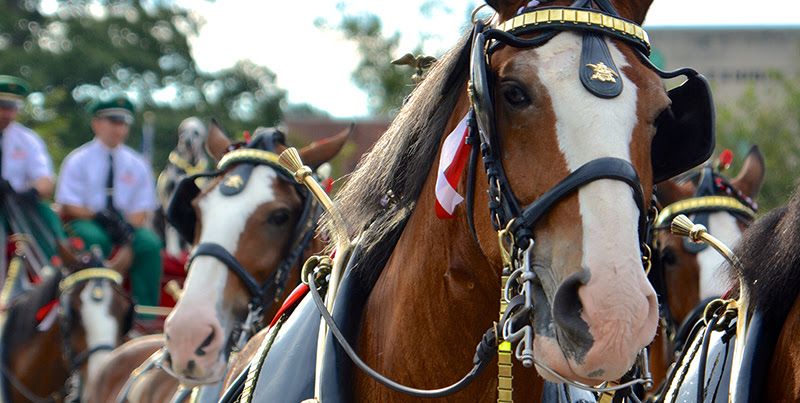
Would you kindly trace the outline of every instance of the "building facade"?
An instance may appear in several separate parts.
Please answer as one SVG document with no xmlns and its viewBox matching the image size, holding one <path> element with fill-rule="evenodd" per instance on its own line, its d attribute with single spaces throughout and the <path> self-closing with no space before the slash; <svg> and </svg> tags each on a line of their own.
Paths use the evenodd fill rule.
<svg viewBox="0 0 800 403">
<path fill-rule="evenodd" d="M 779 75 L 791 80 L 797 80 L 800 75 L 800 26 L 790 27 L 722 27 L 690 28 L 661 27 L 647 28 L 653 49 L 652 60 L 663 68 L 668 70 L 688 66 L 692 67 L 708 78 L 712 86 L 715 102 L 718 107 L 735 102 L 752 86 L 762 102 L 779 102 L 783 99 L 782 88 L 775 76 Z M 668 87 L 679 84 L 679 81 L 669 81 Z"/>
</svg>

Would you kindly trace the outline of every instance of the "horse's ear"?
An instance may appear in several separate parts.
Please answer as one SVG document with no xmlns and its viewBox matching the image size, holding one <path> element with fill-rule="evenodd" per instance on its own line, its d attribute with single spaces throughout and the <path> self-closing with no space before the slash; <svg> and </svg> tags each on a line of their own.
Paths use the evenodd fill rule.
<svg viewBox="0 0 800 403">
<path fill-rule="evenodd" d="M 351 122 L 351 125 L 336 135 L 313 143 L 298 151 L 304 165 L 310 166 L 314 171 L 322 164 L 333 158 L 341 149 L 354 130 L 355 124 Z"/>
<path fill-rule="evenodd" d="M 112 259 L 107 262 L 108 268 L 118 272 L 124 277 L 126 276 L 128 272 L 133 261 L 134 255 L 131 245 L 125 245 L 120 247 L 117 252 Z"/>
<path fill-rule="evenodd" d="M 656 198 L 661 208 L 662 208 L 679 200 L 685 199 L 692 196 L 694 192 L 677 183 L 672 180 L 667 180 L 657 184 L 655 191 Z"/>
<path fill-rule="evenodd" d="M 528 4 L 528 0 L 486 0 L 486 4 L 496 11 L 500 17 L 500 21 L 504 21 L 514 16 L 519 8 L 524 6 Z"/>
<path fill-rule="evenodd" d="M 610 2 L 618 4 L 613 4 L 622 17 L 626 18 L 640 25 L 642 25 L 653 0 L 630 0 L 624 4 L 619 4 L 620 2 L 611 0 L 613 1 Z"/>
<path fill-rule="evenodd" d="M 206 144 L 206 149 L 209 155 L 211 155 L 214 159 L 218 161 L 226 151 L 231 144 L 230 140 L 219 125 L 215 118 L 212 117 L 207 131 Z"/>
<path fill-rule="evenodd" d="M 78 258 L 71 245 L 69 241 L 63 240 L 58 240 L 57 243 L 58 253 L 62 260 L 65 267 L 69 267 L 73 268 L 78 265 Z"/>
<path fill-rule="evenodd" d="M 741 191 L 748 196 L 752 198 L 756 197 L 765 178 L 765 161 L 757 145 L 754 145 L 746 156 L 743 166 L 739 174 L 731 181 L 731 185 L 736 189 Z"/>
</svg>

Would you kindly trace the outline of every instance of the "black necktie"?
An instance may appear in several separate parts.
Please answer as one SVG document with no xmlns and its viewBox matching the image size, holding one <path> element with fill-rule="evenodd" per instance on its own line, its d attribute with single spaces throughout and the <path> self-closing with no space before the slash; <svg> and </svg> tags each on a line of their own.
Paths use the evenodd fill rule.
<svg viewBox="0 0 800 403">
<path fill-rule="evenodd" d="M 113 210 L 113 179 L 114 175 L 113 156 L 110 152 L 109 154 L 109 168 L 108 175 L 106 183 L 106 208 Z"/>
</svg>

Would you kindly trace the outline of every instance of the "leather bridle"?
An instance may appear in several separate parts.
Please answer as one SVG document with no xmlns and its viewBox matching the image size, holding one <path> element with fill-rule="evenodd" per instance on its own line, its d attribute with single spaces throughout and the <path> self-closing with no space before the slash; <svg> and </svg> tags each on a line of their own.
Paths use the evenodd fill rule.
<svg viewBox="0 0 800 403">
<path fill-rule="evenodd" d="M 299 193 L 303 202 L 303 209 L 291 236 L 292 241 L 277 267 L 268 278 L 260 282 L 242 266 L 232 254 L 223 246 L 212 242 L 199 243 L 193 250 L 187 262 L 186 268 L 190 269 L 193 262 L 198 256 L 208 256 L 216 259 L 225 265 L 242 283 L 250 296 L 247 318 L 238 324 L 233 333 L 239 333 L 241 337 L 247 337 L 260 329 L 263 313 L 269 311 L 273 304 L 278 301 L 285 290 L 289 272 L 295 265 L 312 240 L 317 227 L 317 222 L 321 214 L 321 209 L 317 201 L 309 195 L 306 189 L 294 181 L 289 173 L 277 162 L 278 156 L 270 151 L 248 148 L 240 148 L 229 152 L 221 159 L 215 172 L 205 174 L 201 176 L 217 176 L 226 172 L 235 165 L 248 164 L 255 166 L 262 165 L 267 166 L 275 170 L 281 180 L 292 185 Z M 229 350 L 240 341 L 235 337 L 230 337 L 227 348 Z"/>
<path fill-rule="evenodd" d="M 70 336 L 74 326 L 73 309 L 70 304 L 70 300 L 72 293 L 79 285 L 94 281 L 109 281 L 114 291 L 119 293 L 130 301 L 130 308 L 120 324 L 120 334 L 125 335 L 132 325 L 134 312 L 134 302 L 131 298 L 122 288 L 122 276 L 116 270 L 100 267 L 79 270 L 63 279 L 59 282 L 59 310 L 60 330 L 62 342 L 62 356 L 68 368 L 69 377 L 65 385 L 66 393 L 64 397 L 65 402 L 79 401 L 82 391 L 83 385 L 80 374 L 80 369 L 89 359 L 94 354 L 101 351 L 110 351 L 115 349 L 117 345 L 107 344 L 99 344 L 76 354 L 71 345 Z M 103 297 L 100 283 L 94 285 L 90 297 L 99 299 Z"/>
</svg>

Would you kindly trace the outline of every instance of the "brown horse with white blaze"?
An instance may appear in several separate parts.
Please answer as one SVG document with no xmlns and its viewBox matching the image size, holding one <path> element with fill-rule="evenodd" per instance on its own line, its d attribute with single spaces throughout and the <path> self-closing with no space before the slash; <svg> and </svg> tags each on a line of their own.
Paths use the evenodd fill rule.
<svg viewBox="0 0 800 403">
<path fill-rule="evenodd" d="M 727 267 L 736 288 L 725 298 L 709 305 L 703 320 L 698 321 L 691 342 L 678 359 L 676 367 L 669 375 L 667 386 L 656 402 L 702 401 L 709 402 L 795 402 L 800 400 L 800 354 L 797 341 L 800 336 L 800 300 L 797 295 L 800 287 L 800 194 L 796 188 L 789 204 L 774 209 L 754 222 L 743 234 Z M 694 226 L 687 220 L 682 228 L 688 229 Z M 694 231 L 681 231 L 691 237 Z"/>
<path fill-rule="evenodd" d="M 176 375 L 189 381 L 202 383 L 220 380 L 226 369 L 232 332 L 236 324 L 244 321 L 254 301 L 252 283 L 273 287 L 267 280 L 274 280 L 275 272 L 286 259 L 288 254 L 312 228 L 297 228 L 302 222 L 307 195 L 300 193 L 296 184 L 286 180 L 287 173 L 277 166 L 249 161 L 247 153 L 254 150 L 249 147 L 226 153 L 232 143 L 212 126 L 207 141 L 210 153 L 218 159 L 241 155 L 243 163 L 232 163 L 230 171 L 223 174 L 190 202 L 197 217 L 194 242 L 195 247 L 181 298 L 165 323 L 166 346 L 168 353 L 167 364 Z M 300 153 L 311 161 L 311 166 L 315 169 L 338 153 L 349 135 L 349 129 L 326 141 L 314 143 Z M 271 140 L 269 155 L 275 156 L 287 147 L 283 142 Z M 282 301 L 292 287 L 283 287 L 273 296 L 268 296 L 270 301 Z M 270 319 L 280 305 L 270 302 L 270 307 L 259 315 Z M 234 267 L 234 260 L 254 281 L 247 280 Z M 209 252 L 200 254 L 201 245 L 219 245 Z M 289 281 L 297 285 L 299 273 L 293 271 Z M 293 266 L 300 256 L 295 256 Z M 228 252 L 220 254 L 221 248 Z M 317 243 L 317 250 L 323 245 Z"/>
<path fill-rule="evenodd" d="M 351 279 L 363 289 L 364 301 L 346 305 L 364 312 L 340 311 L 361 316 L 350 342 L 365 364 L 399 384 L 430 390 L 414 391 L 374 379 L 376 374 L 355 370 L 344 387 L 344 397 L 329 401 L 406 401 L 421 397 L 445 397 L 443 389 L 480 364 L 474 364 L 475 346 L 485 334 L 499 336 L 493 325 L 500 311 L 501 276 L 507 271 L 510 319 L 501 325 L 504 339 L 517 345 L 517 356 L 549 380 L 595 384 L 623 377 L 655 335 L 658 317 L 656 296 L 645 275 L 642 262 L 647 228 L 647 206 L 654 179 L 663 180 L 705 161 L 713 148 L 713 126 L 705 115 L 690 158 L 671 159 L 663 157 L 699 131 L 677 129 L 683 121 L 668 113 L 672 99 L 676 117 L 694 106 L 666 91 L 657 72 L 641 54 L 647 46 L 638 24 L 643 20 L 651 1 L 489 1 L 497 13 L 489 29 L 477 22 L 475 30 L 439 61 L 410 97 L 393 123 L 337 195 L 335 210 L 345 224 L 332 220 L 327 227 L 339 246 L 335 258 L 344 260 L 353 249 L 342 287 Z M 491 365 L 482 376 L 472 377 L 470 386 L 448 389 L 447 401 L 491 401 L 510 390 Z M 513 367 L 513 396 L 533 401 L 542 393 L 542 380 L 532 368 Z M 289 401 L 284 382 L 254 388 L 254 401 Z M 290 398 L 326 400 L 325 384 Z M 623 34 L 589 23 L 598 19 L 621 25 Z M 270 350 L 261 377 L 280 377 L 270 360 Z M 689 85 L 707 92 L 707 84 L 691 70 Z M 468 166 L 466 178 L 447 174 L 459 162 Z M 469 163 L 458 157 L 460 144 L 471 144 Z M 487 341 L 488 348 L 479 347 L 478 363 L 496 346 Z M 439 220 L 434 212 L 444 209 L 454 220 Z M 466 196 L 466 204 L 455 206 L 455 192 Z M 347 368 L 334 367 L 332 377 L 339 379 Z M 324 367 L 317 382 L 328 382 Z M 280 332 L 272 349 L 283 346 Z M 342 299 L 333 305 L 334 318 Z M 351 248 L 356 233 L 359 245 Z"/>
<path fill-rule="evenodd" d="M 165 334 L 131 341 L 113 353 L 104 373 L 104 382 L 97 382 L 95 402 L 122 397 L 131 402 L 164 401 L 178 396 L 194 386 L 215 384 L 225 373 L 230 352 L 239 350 L 241 343 L 273 316 L 285 297 L 299 281 L 299 263 L 310 253 L 321 250 L 324 245 L 318 237 L 312 237 L 317 218 L 316 206 L 273 159 L 286 147 L 283 134 L 273 129 L 257 129 L 248 145 L 234 145 L 213 121 L 209 128 L 207 143 L 210 154 L 218 160 L 218 171 L 202 175 L 214 178 L 201 190 L 186 184 L 179 185 L 169 209 L 169 218 L 185 239 L 191 240 L 194 247 L 187 278 L 179 301 L 166 321 Z M 313 161 L 315 168 L 334 157 L 340 150 L 352 131 L 352 126 L 334 136 L 312 144 L 302 150 L 302 154 Z M 152 358 L 159 363 L 145 372 L 146 359 L 164 346 L 167 354 Z M 128 374 L 141 365 L 136 377 L 128 378 Z M 252 315 L 254 309 L 261 311 Z"/>
<path fill-rule="evenodd" d="M 134 307 L 131 298 L 121 287 L 122 277 L 118 272 L 104 267 L 104 262 L 89 252 L 75 253 L 69 246 L 59 244 L 59 253 L 65 263 L 55 273 L 45 278 L 33 288 L 4 307 L 3 318 L 2 354 L 3 402 L 21 402 L 78 399 L 85 401 L 87 393 L 86 383 L 98 375 L 100 364 L 109 352 L 119 345 L 132 326 Z"/>
</svg>

